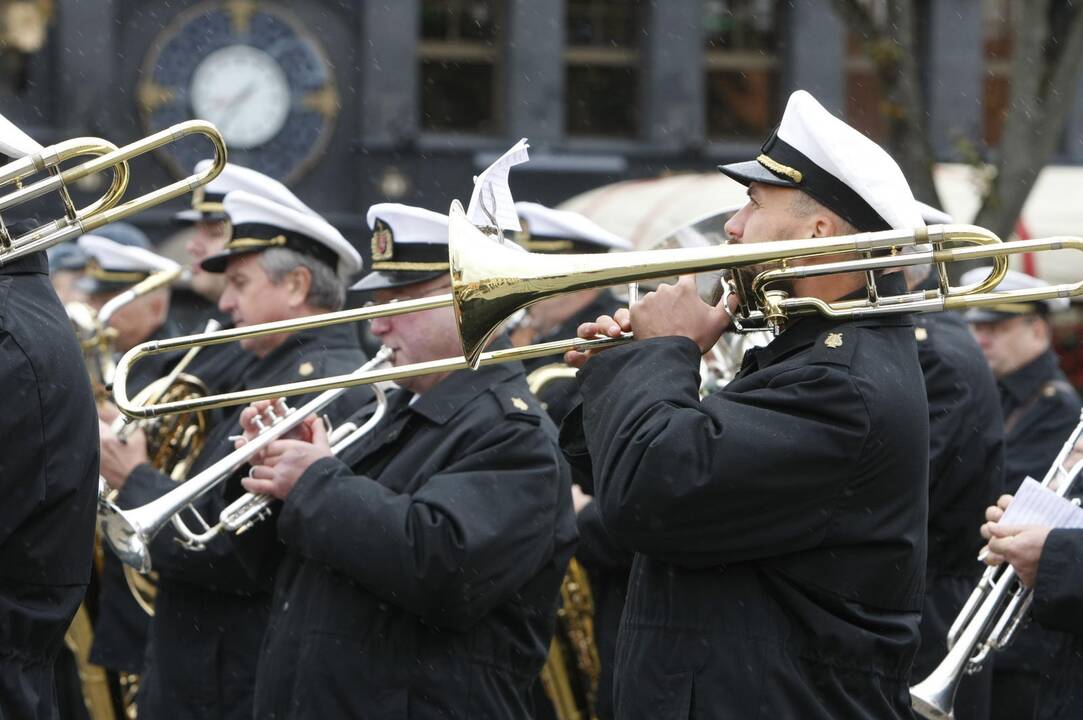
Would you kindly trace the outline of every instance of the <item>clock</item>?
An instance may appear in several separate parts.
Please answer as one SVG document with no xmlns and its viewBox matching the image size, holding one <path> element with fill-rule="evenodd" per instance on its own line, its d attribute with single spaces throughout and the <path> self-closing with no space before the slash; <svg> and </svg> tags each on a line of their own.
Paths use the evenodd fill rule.
<svg viewBox="0 0 1083 720">
<path fill-rule="evenodd" d="M 193 117 L 214 122 L 226 141 L 230 161 L 251 168 L 290 184 L 302 176 L 323 154 L 333 132 L 340 105 L 332 68 L 321 46 L 292 13 L 277 4 L 252 0 L 214 0 L 200 3 L 176 16 L 154 41 L 144 63 L 136 94 L 142 120 L 148 134 Z M 159 157 L 176 177 L 189 176 L 195 163 L 209 155 L 204 142 L 172 143 L 159 151 Z"/>
</svg>

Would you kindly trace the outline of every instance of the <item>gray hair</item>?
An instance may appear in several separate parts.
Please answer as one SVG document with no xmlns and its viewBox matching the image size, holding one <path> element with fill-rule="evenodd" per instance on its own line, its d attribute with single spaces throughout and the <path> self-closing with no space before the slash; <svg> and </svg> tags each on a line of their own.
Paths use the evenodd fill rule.
<svg viewBox="0 0 1083 720">
<path fill-rule="evenodd" d="M 268 249 L 260 254 L 260 263 L 272 282 L 277 285 L 282 281 L 286 274 L 300 267 L 307 268 L 311 277 L 311 284 L 305 300 L 312 307 L 333 311 L 341 309 L 345 303 L 346 290 L 344 281 L 337 275 L 335 271 L 324 263 L 309 256 L 288 248 L 277 247 Z"/>
</svg>

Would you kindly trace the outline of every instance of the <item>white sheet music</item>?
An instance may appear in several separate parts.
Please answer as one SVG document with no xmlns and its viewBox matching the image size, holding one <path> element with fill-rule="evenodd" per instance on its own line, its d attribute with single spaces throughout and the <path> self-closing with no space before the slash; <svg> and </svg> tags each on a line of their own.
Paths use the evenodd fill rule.
<svg viewBox="0 0 1083 720">
<path fill-rule="evenodd" d="M 493 219 L 490 214 L 494 215 L 500 230 L 520 231 L 521 228 L 508 182 L 510 168 L 529 160 L 527 139 L 523 138 L 474 179 L 474 187 L 466 217 L 475 225 L 481 227 L 492 225 Z"/>
<path fill-rule="evenodd" d="M 1001 520 L 999 525 L 1010 526 L 1037 525 L 1059 528 L 1083 528 L 1083 509 L 1046 488 L 1032 478 L 1027 476 Z"/>
</svg>

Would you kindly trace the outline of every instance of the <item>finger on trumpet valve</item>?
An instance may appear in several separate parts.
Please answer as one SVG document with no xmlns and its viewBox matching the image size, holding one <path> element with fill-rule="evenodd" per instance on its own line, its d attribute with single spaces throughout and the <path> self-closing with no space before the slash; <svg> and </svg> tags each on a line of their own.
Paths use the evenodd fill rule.
<svg viewBox="0 0 1083 720">
<path fill-rule="evenodd" d="M 235 443 L 239 441 L 242 445 L 248 442 L 247 438 L 242 434 L 240 435 L 230 435 L 227 439 L 231 442 Z"/>
<path fill-rule="evenodd" d="M 275 409 L 276 409 L 281 417 L 285 417 L 292 412 L 292 408 L 288 406 L 283 398 L 277 398 L 274 404 Z"/>
<path fill-rule="evenodd" d="M 252 417 L 252 422 L 257 428 L 260 433 L 267 431 L 267 427 L 264 423 L 259 414 Z"/>
</svg>

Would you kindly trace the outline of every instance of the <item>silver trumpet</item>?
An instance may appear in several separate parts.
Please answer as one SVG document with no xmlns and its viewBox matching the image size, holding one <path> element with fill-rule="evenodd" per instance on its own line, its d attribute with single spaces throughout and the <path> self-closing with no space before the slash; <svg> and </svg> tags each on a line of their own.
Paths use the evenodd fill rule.
<svg viewBox="0 0 1083 720">
<path fill-rule="evenodd" d="M 98 521 L 101 535 L 122 561 L 143 573 L 151 571 L 150 544 L 167 523 L 172 522 L 179 536 L 176 540 L 190 550 L 203 550 L 208 542 L 223 531 L 242 532 L 267 515 L 273 498 L 247 493 L 222 511 L 217 524 L 210 526 L 190 504 L 228 478 L 250 459 L 267 446 L 301 424 L 304 419 L 328 406 L 350 388 L 345 387 L 327 390 L 298 408 L 286 408 L 281 404 L 278 412 L 269 414 L 275 419 L 253 439 L 161 497 L 137 508 L 122 510 L 107 498 L 99 496 Z M 382 418 L 386 409 L 386 396 L 379 386 L 373 385 L 378 405 L 376 412 L 360 428 L 349 424 L 332 434 L 332 449 L 337 453 L 370 431 Z M 368 372 L 388 361 L 391 349 L 382 348 L 374 357 L 356 370 L 357 374 Z M 191 510 L 202 528 L 194 533 L 179 516 L 187 508 Z"/>
<path fill-rule="evenodd" d="M 911 689 L 912 707 L 919 716 L 932 720 L 953 720 L 955 696 L 963 676 L 979 672 L 990 655 L 1008 646 L 1026 621 L 1033 598 L 1033 591 L 1021 584 L 1010 564 L 999 567 L 988 567 L 949 630 L 947 640 L 948 652 L 944 659 L 930 675 Z M 1083 470 L 1083 459 L 1067 470 L 1064 463 L 1083 434 L 1083 413 L 1080 422 L 1063 445 L 1041 484 L 1063 497 L 1069 492 Z"/>
</svg>

